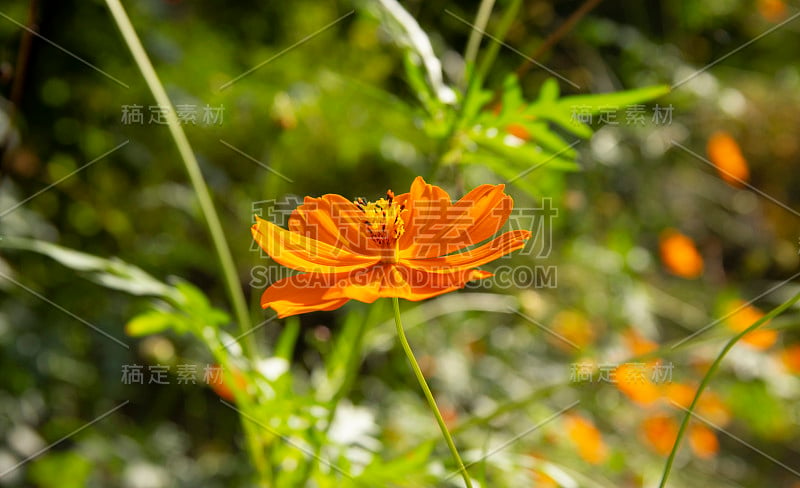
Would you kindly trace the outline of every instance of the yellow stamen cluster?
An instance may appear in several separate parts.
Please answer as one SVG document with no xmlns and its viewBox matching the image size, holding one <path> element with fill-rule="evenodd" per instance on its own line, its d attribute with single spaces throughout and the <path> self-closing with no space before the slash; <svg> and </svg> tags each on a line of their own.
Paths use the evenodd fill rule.
<svg viewBox="0 0 800 488">
<path fill-rule="evenodd" d="M 367 235 L 376 243 L 382 247 L 392 247 L 400 236 L 404 233 L 404 222 L 400 216 L 400 214 L 405 207 L 394 201 L 394 194 L 391 190 L 387 192 L 386 198 L 382 198 L 374 202 L 368 202 L 362 198 L 358 198 L 355 202 L 356 206 L 364 213 L 365 218 L 363 222 L 366 226 Z"/>
</svg>

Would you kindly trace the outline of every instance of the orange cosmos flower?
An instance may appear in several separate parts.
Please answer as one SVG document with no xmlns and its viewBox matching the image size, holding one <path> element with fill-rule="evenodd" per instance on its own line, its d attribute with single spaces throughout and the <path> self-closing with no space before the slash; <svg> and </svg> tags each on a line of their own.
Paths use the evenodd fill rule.
<svg viewBox="0 0 800 488">
<path fill-rule="evenodd" d="M 648 373 L 648 366 L 644 363 L 625 363 L 615 369 L 615 383 L 618 389 L 630 399 L 636 403 L 643 406 L 647 406 L 651 405 L 661 397 L 661 392 L 659 386 L 655 383 Z"/>
<path fill-rule="evenodd" d="M 599 464 L 605 461 L 608 456 L 608 450 L 602 438 L 602 435 L 591 420 L 577 414 L 567 414 L 564 419 L 564 425 L 567 435 L 572 442 L 578 449 L 579 456 L 591 464 Z"/>
<path fill-rule="evenodd" d="M 660 455 L 665 456 L 669 454 L 672 448 L 679 429 L 679 425 L 677 421 L 669 415 L 663 414 L 657 414 L 647 418 L 643 421 L 641 426 L 644 437 L 651 448 Z"/>
<path fill-rule="evenodd" d="M 708 459 L 713 457 L 719 452 L 719 442 L 715 433 L 703 424 L 694 424 L 689 427 L 688 436 L 689 443 L 692 450 L 697 456 L 703 459 Z"/>
<path fill-rule="evenodd" d="M 784 0 L 757 0 L 757 8 L 762 17 L 768 21 L 777 23 L 786 18 L 787 10 L 788 12 L 787 6 Z"/>
<path fill-rule="evenodd" d="M 726 317 L 725 322 L 728 328 L 735 332 L 741 332 L 753 324 L 765 315 L 760 309 L 740 299 L 735 299 L 726 303 L 723 308 Z M 768 349 L 778 340 L 778 331 L 773 329 L 764 329 L 766 323 L 759 328 L 751 332 L 742 338 L 743 342 L 758 350 Z"/>
<path fill-rule="evenodd" d="M 746 161 L 735 139 L 728 132 L 720 131 L 713 134 L 709 139 L 707 143 L 707 152 L 711 161 L 716 167 L 720 177 L 728 184 L 734 187 L 742 187 L 744 182 L 749 181 L 749 169 Z"/>
<path fill-rule="evenodd" d="M 231 380 L 226 378 L 223 373 L 222 368 L 219 364 L 216 364 L 211 367 L 218 370 L 220 374 L 207 378 L 207 383 L 216 394 L 222 398 L 230 402 L 235 402 L 235 396 L 231 384 Z M 231 375 L 237 388 L 243 390 L 247 388 L 247 380 L 242 372 L 237 369 L 233 370 Z"/>
<path fill-rule="evenodd" d="M 698 401 L 696 408 L 696 412 L 703 417 L 716 424 L 722 426 L 727 425 L 730 420 L 730 413 L 728 408 L 720 397 L 712 391 L 706 390 Z M 672 383 L 664 387 L 664 398 L 665 402 L 673 402 L 683 408 L 688 409 L 696 393 L 697 387 L 698 386 L 680 383 Z"/>
<path fill-rule="evenodd" d="M 289 218 L 287 230 L 257 217 L 252 229 L 253 238 L 275 261 L 302 273 L 277 281 L 264 292 L 261 301 L 262 308 L 272 308 L 282 317 L 313 311 L 337 309 L 351 299 L 371 303 L 381 297 L 396 297 L 417 301 L 462 288 L 470 280 L 487 278 L 492 274 L 475 268 L 523 247 L 531 232 L 523 230 L 510 231 L 480 246 L 471 247 L 492 238 L 507 220 L 513 207 L 513 199 L 504 193 L 504 185 L 480 185 L 454 204 L 444 190 L 417 177 L 408 193 L 395 196 L 390 190 L 383 199 L 371 203 L 361 199 L 351 201 L 332 193 L 318 198 L 307 197 Z"/>
<path fill-rule="evenodd" d="M 780 354 L 781 360 L 787 370 L 791 373 L 800 374 L 800 343 L 797 343 L 785 348 Z"/>
<path fill-rule="evenodd" d="M 632 327 L 630 327 L 623 332 L 623 339 L 627 347 L 634 355 L 638 356 L 647 354 L 657 349 L 659 345 L 655 342 L 648 339 L 642 335 L 639 331 Z"/>
<path fill-rule="evenodd" d="M 671 416 L 663 413 L 657 413 L 646 418 L 641 425 L 641 431 L 648 446 L 657 453 L 666 457 L 672 450 L 679 428 L 679 422 Z M 688 434 L 689 444 L 693 452 L 699 457 L 708 459 L 716 455 L 719 449 L 719 442 L 715 433 L 703 424 L 694 423 L 689 426 Z"/>
<path fill-rule="evenodd" d="M 689 279 L 697 278 L 702 274 L 704 266 L 703 259 L 697 250 L 692 239 L 681 233 L 673 229 L 668 229 L 661 235 L 660 242 L 660 253 L 662 262 L 668 271 L 678 276 Z"/>
<path fill-rule="evenodd" d="M 559 335 L 554 338 L 547 336 L 548 342 L 550 342 L 556 347 L 568 353 L 575 352 L 575 346 L 582 349 L 593 343 L 596 335 L 594 326 L 585 315 L 578 311 L 572 310 L 563 310 L 554 317 L 551 326 L 552 330 Z"/>
</svg>

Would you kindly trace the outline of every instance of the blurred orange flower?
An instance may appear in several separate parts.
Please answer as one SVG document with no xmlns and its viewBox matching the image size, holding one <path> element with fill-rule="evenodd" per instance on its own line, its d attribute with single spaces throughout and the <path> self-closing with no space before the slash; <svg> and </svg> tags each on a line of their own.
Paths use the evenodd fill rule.
<svg viewBox="0 0 800 488">
<path fill-rule="evenodd" d="M 531 136 L 530 132 L 526 129 L 524 125 L 517 123 L 511 123 L 506 128 L 507 133 L 525 141 L 530 140 Z"/>
<path fill-rule="evenodd" d="M 383 199 L 371 203 L 361 199 L 350 201 L 339 195 L 329 194 L 319 198 L 308 197 L 289 217 L 289 231 L 258 217 L 251 231 L 257 243 L 274 261 L 302 273 L 277 281 L 265 291 L 261 299 L 262 308 L 272 307 L 281 317 L 319 310 L 334 310 L 351 299 L 371 303 L 381 297 L 395 297 L 418 301 L 462 288 L 470 280 L 486 278 L 492 274 L 475 268 L 523 247 L 532 234 L 524 229 L 507 232 L 478 247 L 467 249 L 493 237 L 508 219 L 513 206 L 512 198 L 504 193 L 504 185 L 480 185 L 454 204 L 444 190 L 417 177 L 408 193 L 395 196 L 390 190 Z"/>
<path fill-rule="evenodd" d="M 719 176 L 728 184 L 735 187 L 742 187 L 744 182 L 749 181 L 749 169 L 746 161 L 737 143 L 729 133 L 720 131 L 713 134 L 709 139 L 707 143 L 707 153 L 712 163 L 716 166 Z"/>
<path fill-rule="evenodd" d="M 648 365 L 644 363 L 625 363 L 616 368 L 614 377 L 617 388 L 629 398 L 636 403 L 645 406 L 649 406 L 661 398 L 661 390 L 653 381 L 649 373 Z"/>
<path fill-rule="evenodd" d="M 667 400 L 675 403 L 684 408 L 689 408 L 697 389 L 686 384 L 678 383 L 671 383 L 673 384 L 666 385 L 664 389 L 664 395 Z"/>
<path fill-rule="evenodd" d="M 787 7 L 785 1 L 781 0 L 757 0 L 757 9 L 764 19 L 770 22 L 780 22 L 786 17 L 787 11 Z"/>
<path fill-rule="evenodd" d="M 679 425 L 678 421 L 671 416 L 663 413 L 659 413 L 648 416 L 642 423 L 642 432 L 649 446 L 660 455 L 667 455 L 671 450 L 676 437 Z M 689 426 L 688 438 L 691 449 L 699 457 L 706 459 L 714 456 L 719 451 L 719 444 L 716 434 L 704 424 L 694 422 Z M 707 391 L 699 398 L 695 411 L 699 417 L 721 427 L 725 426 L 730 420 L 730 411 L 715 393 Z M 673 403 L 684 409 L 688 409 L 696 392 L 696 386 L 679 383 L 672 383 L 663 386 L 661 390 L 663 403 Z"/>
<path fill-rule="evenodd" d="M 728 328 L 735 332 L 741 332 L 763 317 L 764 313 L 759 309 L 740 299 L 733 299 L 724 304 L 722 313 L 725 317 L 725 323 Z M 769 348 L 777 341 L 778 335 L 778 331 L 773 329 L 764 329 L 768 322 L 757 329 L 748 334 L 742 338 L 743 342 L 758 350 L 763 350 Z"/>
<path fill-rule="evenodd" d="M 694 453 L 701 458 L 708 459 L 716 455 L 719 450 L 719 442 L 714 432 L 704 425 L 700 424 L 694 424 L 689 426 L 688 435 L 689 444 Z"/>
<path fill-rule="evenodd" d="M 608 450 L 600 432 L 590 420 L 578 414 L 568 414 L 564 416 L 564 426 L 567 436 L 578 450 L 580 457 L 590 464 L 599 464 L 606 460 L 608 456 Z"/>
<path fill-rule="evenodd" d="M 641 431 L 648 446 L 655 452 L 662 456 L 668 455 L 672 450 L 679 428 L 679 422 L 672 416 L 662 413 L 658 413 L 648 417 L 641 423 Z M 689 426 L 688 434 L 689 444 L 693 452 L 698 456 L 704 459 L 712 457 L 719 451 L 719 444 L 716 434 L 705 425 L 696 423 Z"/>
<path fill-rule="evenodd" d="M 560 486 L 551 476 L 546 473 L 544 469 L 538 467 L 531 470 L 531 474 L 533 482 L 532 486 L 546 488 L 557 488 Z M 544 460 L 543 456 L 535 452 L 531 452 L 529 455 L 538 463 L 539 461 Z"/>
<path fill-rule="evenodd" d="M 720 426 L 726 425 L 730 420 L 730 413 L 728 408 L 716 393 L 706 390 L 698 401 L 695 412 L 705 419 Z M 689 408 L 692 401 L 697 390 L 697 386 L 680 383 L 672 383 L 665 386 L 663 390 L 665 400 L 676 404 L 684 408 Z"/>
<path fill-rule="evenodd" d="M 800 342 L 787 347 L 781 351 L 780 357 L 782 362 L 788 371 L 795 374 L 800 374 Z"/>
<path fill-rule="evenodd" d="M 219 371 L 219 374 L 207 380 L 207 383 L 216 394 L 223 399 L 232 402 L 236 400 L 232 389 L 230 385 L 230 379 L 226 378 L 220 365 L 216 364 L 212 366 L 212 368 Z M 247 381 L 243 373 L 238 370 L 234 370 L 230 373 L 238 388 L 244 390 L 247 386 Z"/>
<path fill-rule="evenodd" d="M 645 419 L 642 424 L 642 432 L 648 445 L 658 454 L 665 456 L 669 454 L 676 438 L 679 426 L 677 421 L 671 416 L 664 414 L 656 414 Z"/>
<path fill-rule="evenodd" d="M 577 352 L 574 346 L 582 349 L 594 342 L 595 336 L 594 326 L 582 313 L 574 310 L 563 310 L 554 317 L 551 323 L 551 328 L 558 336 L 553 337 L 549 336 L 547 340 L 557 347 L 567 352 Z M 564 340 L 565 338 L 569 343 Z"/>
<path fill-rule="evenodd" d="M 702 274 L 704 266 L 703 260 L 696 248 L 692 239 L 674 229 L 668 229 L 661 234 L 660 241 L 660 253 L 662 262 L 668 271 L 678 276 L 689 279 L 697 278 Z"/>
<path fill-rule="evenodd" d="M 631 327 L 627 329 L 623 332 L 623 339 L 625 344 L 632 354 L 636 356 L 645 355 L 659 348 L 657 343 L 646 338 L 635 329 Z"/>
</svg>

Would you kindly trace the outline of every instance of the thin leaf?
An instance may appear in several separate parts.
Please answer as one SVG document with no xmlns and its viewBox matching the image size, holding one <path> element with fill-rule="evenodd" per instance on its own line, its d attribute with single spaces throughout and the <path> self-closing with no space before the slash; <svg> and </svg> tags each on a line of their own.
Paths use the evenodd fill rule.
<svg viewBox="0 0 800 488">
<path fill-rule="evenodd" d="M 83 273 L 86 278 L 105 287 L 141 296 L 156 296 L 169 299 L 175 299 L 173 288 L 153 277 L 138 267 L 115 258 L 107 259 L 67 248 L 44 241 L 12 237 L 4 237 L 0 242 L 0 247 L 34 252 L 47 256 L 65 266 L 76 271 Z"/>
<path fill-rule="evenodd" d="M 186 332 L 188 328 L 185 317 L 174 313 L 152 309 L 136 316 L 126 324 L 125 329 L 126 334 L 133 337 L 138 337 L 155 334 L 169 330 L 174 330 L 180 333 Z"/>
</svg>

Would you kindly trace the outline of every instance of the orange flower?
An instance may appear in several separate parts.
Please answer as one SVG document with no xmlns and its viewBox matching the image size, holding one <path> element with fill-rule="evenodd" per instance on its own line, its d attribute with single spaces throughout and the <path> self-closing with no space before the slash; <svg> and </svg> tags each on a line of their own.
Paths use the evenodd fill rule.
<svg viewBox="0 0 800 488">
<path fill-rule="evenodd" d="M 648 373 L 648 366 L 644 363 L 625 363 L 616 368 L 615 373 L 615 383 L 618 389 L 636 403 L 645 406 L 649 406 L 661 398 L 661 392 L 658 386 L 653 381 Z"/>
<path fill-rule="evenodd" d="M 707 145 L 707 152 L 711 161 L 716 167 L 720 177 L 728 184 L 735 187 L 742 187 L 744 182 L 749 181 L 749 169 L 746 161 L 735 139 L 726 132 L 720 131 L 713 134 L 709 139 Z"/>
<path fill-rule="evenodd" d="M 723 310 L 727 327 L 734 332 L 741 332 L 763 317 L 764 313 L 759 309 L 751 305 L 740 299 L 736 299 L 728 302 L 724 305 Z M 759 350 L 763 350 L 769 348 L 777 341 L 778 335 L 778 331 L 771 329 L 766 329 L 762 328 L 767 325 L 762 323 L 761 327 L 751 332 L 741 339 L 742 341 L 754 348 Z"/>
<path fill-rule="evenodd" d="M 554 317 L 551 326 L 552 330 L 559 335 L 547 338 L 554 346 L 567 352 L 575 352 L 575 346 L 582 349 L 594 342 L 595 338 L 595 331 L 593 325 L 581 312 L 572 310 L 563 310 Z"/>
<path fill-rule="evenodd" d="M 578 450 L 580 457 L 589 463 L 594 464 L 600 464 L 608 457 L 608 451 L 600 432 L 591 421 L 577 414 L 567 414 L 564 420 L 566 434 Z"/>
<path fill-rule="evenodd" d="M 528 455 L 533 459 L 534 467 L 531 471 L 533 484 L 531 485 L 538 488 L 558 488 L 560 485 L 546 472 L 546 468 L 540 465 L 544 465 L 545 457 L 536 452 L 532 452 Z"/>
<path fill-rule="evenodd" d="M 486 278 L 492 274 L 475 268 L 523 247 L 530 231 L 518 230 L 505 233 L 485 244 L 468 249 L 493 237 L 505 223 L 513 207 L 512 198 L 504 193 L 504 185 L 480 185 L 454 204 L 445 191 L 416 177 L 408 193 L 395 196 L 390 190 L 385 197 L 373 203 L 361 199 L 350 201 L 339 195 L 330 194 L 317 198 L 307 197 L 289 218 L 287 230 L 257 217 L 251 231 L 257 243 L 278 263 L 301 272 L 272 284 L 262 295 L 262 308 L 272 307 L 282 317 L 318 310 L 334 310 L 352 299 L 372 304 L 379 297 L 396 297 L 417 301 L 462 288 L 470 280 Z"/>
<path fill-rule="evenodd" d="M 662 456 L 668 455 L 672 450 L 679 428 L 679 421 L 667 414 L 660 413 L 647 417 L 641 424 L 642 433 L 649 447 Z M 689 426 L 688 435 L 689 444 L 693 452 L 698 456 L 704 459 L 712 458 L 719 450 L 719 443 L 716 434 L 703 424 L 694 423 Z"/>
<path fill-rule="evenodd" d="M 531 139 L 531 135 L 525 126 L 519 123 L 511 123 L 506 128 L 506 132 L 522 140 L 527 141 Z"/>
<path fill-rule="evenodd" d="M 787 7 L 784 0 L 758 0 L 757 5 L 757 9 L 764 19 L 771 22 L 778 22 L 782 20 L 786 17 Z"/>
<path fill-rule="evenodd" d="M 637 330 L 631 327 L 623 332 L 623 340 L 630 351 L 636 356 L 645 355 L 659 348 L 657 343 L 646 338 Z"/>
<path fill-rule="evenodd" d="M 699 277 L 702 274 L 704 265 L 703 260 L 696 248 L 693 241 L 688 237 L 673 229 L 669 229 L 663 232 L 660 239 L 660 251 L 661 259 L 665 267 L 672 273 L 681 277 L 691 279 Z"/>
<path fill-rule="evenodd" d="M 690 405 L 696 393 L 696 388 L 686 384 L 678 383 L 672 383 L 665 386 L 664 391 L 665 399 L 675 403 L 684 408 L 688 408 Z"/>
<path fill-rule="evenodd" d="M 697 413 L 709 421 L 721 426 L 726 425 L 730 420 L 730 413 L 727 407 L 717 394 L 712 391 L 705 391 L 698 401 L 696 408 Z M 696 393 L 697 389 L 696 385 L 691 385 L 680 383 L 672 383 L 664 387 L 664 399 L 668 402 L 673 402 L 681 407 L 688 409 Z"/>
<path fill-rule="evenodd" d="M 797 343 L 785 348 L 780 355 L 782 362 L 788 371 L 795 374 L 800 374 L 800 343 Z"/>
<path fill-rule="evenodd" d="M 207 379 L 207 383 L 218 396 L 230 402 L 235 402 L 235 396 L 230 384 L 230 379 L 226 378 L 220 365 L 216 364 L 211 368 L 218 370 L 219 374 Z M 247 386 L 247 380 L 242 372 L 237 369 L 231 372 L 232 378 L 238 388 L 244 390 Z"/>
<path fill-rule="evenodd" d="M 679 426 L 677 421 L 670 416 L 663 414 L 658 414 L 647 418 L 642 424 L 642 430 L 645 438 L 650 447 L 660 455 L 665 456 L 669 454 L 676 438 Z"/>
<path fill-rule="evenodd" d="M 714 456 L 719 450 L 719 442 L 714 432 L 704 425 L 700 424 L 694 424 L 689 427 L 688 436 L 689 443 L 692 450 L 697 456 L 704 459 L 708 459 Z"/>
</svg>

